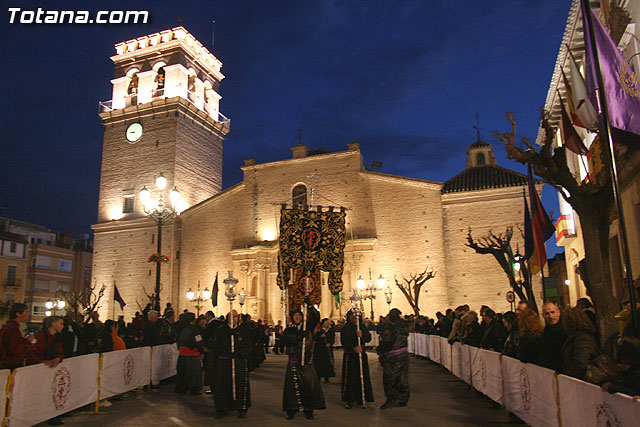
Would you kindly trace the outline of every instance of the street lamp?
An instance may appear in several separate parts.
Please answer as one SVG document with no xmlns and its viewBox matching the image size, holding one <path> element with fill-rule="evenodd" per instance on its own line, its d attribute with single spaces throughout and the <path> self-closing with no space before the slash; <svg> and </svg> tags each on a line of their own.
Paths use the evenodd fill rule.
<svg viewBox="0 0 640 427">
<path fill-rule="evenodd" d="M 62 310 L 65 306 L 66 305 L 65 301 L 61 300 L 58 300 L 54 301 L 49 301 L 45 302 L 45 308 L 47 309 L 45 312 L 45 316 L 49 317 L 53 314 L 55 314 L 57 310 Z"/>
<path fill-rule="evenodd" d="M 176 187 L 171 190 L 169 196 L 170 206 L 165 206 L 164 201 L 163 194 L 167 184 L 167 180 L 161 172 L 156 178 L 155 183 L 159 195 L 157 200 L 152 199 L 151 192 L 146 185 L 141 189 L 139 194 L 143 205 L 143 209 L 148 218 L 155 222 L 158 228 L 157 245 L 157 254 L 160 255 L 162 247 L 162 226 L 176 217 L 179 213 L 178 209 L 181 203 L 180 197 L 180 193 Z M 154 309 L 160 311 L 160 277 L 162 260 L 158 259 L 156 263 L 155 305 Z"/>
<path fill-rule="evenodd" d="M 200 280 L 198 283 L 197 294 L 190 288 L 187 292 L 187 297 L 193 304 L 194 302 L 197 309 L 197 316 L 199 316 L 200 311 L 202 308 L 202 303 L 207 300 L 211 298 L 211 291 L 207 288 L 205 288 L 201 295 L 200 288 Z"/>
</svg>

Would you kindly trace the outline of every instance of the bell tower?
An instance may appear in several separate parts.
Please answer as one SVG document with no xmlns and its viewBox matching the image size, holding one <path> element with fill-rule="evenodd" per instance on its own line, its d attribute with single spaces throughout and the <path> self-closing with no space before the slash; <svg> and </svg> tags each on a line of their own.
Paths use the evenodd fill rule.
<svg viewBox="0 0 640 427">
<path fill-rule="evenodd" d="M 223 140 L 230 128 L 230 120 L 220 113 L 220 82 L 225 78 L 221 71 L 222 63 L 182 26 L 115 44 L 115 54 L 111 58 L 115 66 L 111 101 L 99 102 L 99 113 L 104 129 L 97 224 L 92 227 L 95 233 L 93 282 L 105 286 L 105 300 L 112 301 L 114 281 L 126 303 L 125 312 L 137 310 L 136 302 L 146 301 L 146 296 L 152 292 L 155 276 L 146 258 L 155 250 L 155 224 L 146 217 L 139 191 L 146 186 L 152 186 L 160 173 L 166 178 L 168 190 L 174 187 L 179 190 L 181 200 L 176 210 L 182 211 L 218 193 L 222 186 L 222 160 Z M 179 256 L 179 217 L 163 227 L 162 252 L 171 260 L 163 265 L 161 277 L 161 304 L 173 300 L 173 283 Z M 111 306 L 101 310 L 108 316 L 115 309 Z"/>
</svg>

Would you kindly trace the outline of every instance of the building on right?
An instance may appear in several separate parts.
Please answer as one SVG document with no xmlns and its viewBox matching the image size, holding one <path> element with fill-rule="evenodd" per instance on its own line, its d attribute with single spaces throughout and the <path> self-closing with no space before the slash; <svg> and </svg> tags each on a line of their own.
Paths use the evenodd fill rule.
<svg viewBox="0 0 640 427">
<path fill-rule="evenodd" d="M 589 124 L 583 124 L 589 116 L 581 99 L 590 98 L 585 81 L 587 73 L 586 49 L 585 34 L 580 0 L 573 0 L 545 102 L 545 109 L 549 114 L 550 125 L 556 129 L 554 148 L 564 147 L 567 166 L 580 186 L 592 185 L 607 175 L 605 150 L 608 150 L 608 142 L 595 131 L 588 131 Z M 640 154 L 639 145 L 630 145 L 614 138 L 619 188 L 625 221 L 632 278 L 637 288 L 640 275 Z M 588 297 L 585 282 L 589 280 L 580 264 L 589 262 L 585 248 L 585 229 L 573 207 L 559 192 L 560 216 L 556 223 L 556 244 L 565 248 L 566 273 L 565 288 L 569 291 L 569 303 L 574 306 L 579 298 Z M 640 75 L 640 2 L 603 0 L 599 2 L 590 2 L 592 11 L 606 27 L 608 32 L 635 76 Z M 619 228 L 617 211 L 612 201 L 613 210 L 609 220 L 608 236 L 600 237 L 600 248 L 608 248 L 609 271 L 604 272 L 611 275 L 612 294 L 620 304 L 629 298 L 629 291 L 625 279 L 624 250 Z M 584 143 L 583 155 L 570 148 L 574 134 Z M 545 132 L 541 127 L 536 142 L 541 146 L 545 138 Z M 639 97 L 636 81 L 635 94 Z M 562 108 L 567 114 L 563 120 Z"/>
</svg>

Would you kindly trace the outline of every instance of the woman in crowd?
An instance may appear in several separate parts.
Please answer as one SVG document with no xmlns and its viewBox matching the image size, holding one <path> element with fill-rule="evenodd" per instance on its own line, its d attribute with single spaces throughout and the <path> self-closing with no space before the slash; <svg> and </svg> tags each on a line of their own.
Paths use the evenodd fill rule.
<svg viewBox="0 0 640 427">
<path fill-rule="evenodd" d="M 479 347 L 482 337 L 480 330 L 480 326 L 478 320 L 478 314 L 474 311 L 469 311 L 463 316 L 462 321 L 464 332 L 461 342 L 464 344 L 475 347 Z"/>
<path fill-rule="evenodd" d="M 538 363 L 538 353 L 539 347 L 542 337 L 543 330 L 538 314 L 534 311 L 528 308 L 523 308 L 518 315 L 518 325 L 520 336 L 518 348 L 516 356 L 522 363 Z"/>
<path fill-rule="evenodd" d="M 508 333 L 506 341 L 505 341 L 502 353 L 507 356 L 515 358 L 517 355 L 520 339 L 520 335 L 517 316 L 514 312 L 511 311 L 504 313 L 502 320 L 504 325 L 506 328 Z"/>
<path fill-rule="evenodd" d="M 100 352 L 106 352 L 123 350 L 127 349 L 125 343 L 122 339 L 118 334 L 119 330 L 119 326 L 118 323 L 112 320 L 106 320 L 103 328 L 98 339 Z"/>
<path fill-rule="evenodd" d="M 600 353 L 597 341 L 595 335 L 595 327 L 584 312 L 579 307 L 575 307 L 564 310 L 561 315 L 563 327 L 567 337 L 562 349 L 563 373 L 584 381 L 589 361 L 596 357 Z"/>
</svg>

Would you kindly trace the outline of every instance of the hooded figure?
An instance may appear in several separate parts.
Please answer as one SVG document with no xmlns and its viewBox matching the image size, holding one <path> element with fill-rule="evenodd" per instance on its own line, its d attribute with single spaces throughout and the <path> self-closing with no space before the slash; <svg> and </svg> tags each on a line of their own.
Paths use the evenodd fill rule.
<svg viewBox="0 0 640 427">
<path fill-rule="evenodd" d="M 179 354 L 177 365 L 177 380 L 175 389 L 175 393 L 199 395 L 202 384 L 201 383 L 201 371 L 199 361 L 199 357 L 203 350 L 203 340 L 200 329 L 195 324 L 195 314 L 191 313 L 186 313 L 184 319 L 187 324 L 181 332 L 178 338 Z"/>
<path fill-rule="evenodd" d="M 326 408 L 323 392 L 315 369 L 313 365 L 313 356 L 314 339 L 317 335 L 314 331 L 320 319 L 319 313 L 310 303 L 307 296 L 305 300 L 308 314 L 306 328 L 303 328 L 303 315 L 300 309 L 295 309 L 290 312 L 292 325 L 286 328 L 283 334 L 283 340 L 289 357 L 286 372 L 283 395 L 283 409 L 287 414 L 287 419 L 292 419 L 299 410 L 303 410 L 306 418 L 313 419 L 313 410 Z M 303 340 L 304 342 L 304 362 L 302 356 Z"/>
<path fill-rule="evenodd" d="M 394 406 L 406 406 L 410 396 L 408 376 L 409 360 L 408 347 L 409 325 L 401 317 L 401 312 L 396 308 L 392 309 L 379 327 L 380 343 L 378 350 L 381 363 L 383 367 L 383 382 L 386 401 L 380 408 L 384 409 Z"/>
<path fill-rule="evenodd" d="M 342 371 L 342 399 L 345 403 L 345 408 L 350 409 L 354 402 L 363 407 L 363 385 L 364 387 L 364 397 L 367 402 L 374 402 L 369 370 L 368 359 L 366 352 L 366 343 L 371 341 L 371 334 L 364 325 L 361 317 L 356 314 L 352 309 L 347 314 L 347 321 L 341 332 L 341 342 L 344 349 L 344 353 Z M 360 360 L 362 360 L 362 379 L 361 376 Z M 359 322 L 359 332 L 356 322 Z M 357 341 L 360 336 L 360 345 Z"/>
</svg>

